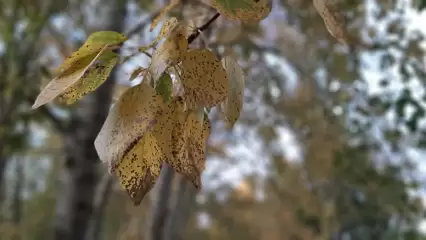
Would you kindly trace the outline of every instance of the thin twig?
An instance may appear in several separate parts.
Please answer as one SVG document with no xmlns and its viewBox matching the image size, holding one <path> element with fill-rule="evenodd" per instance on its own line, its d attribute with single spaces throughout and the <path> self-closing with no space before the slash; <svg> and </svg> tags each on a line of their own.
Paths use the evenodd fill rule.
<svg viewBox="0 0 426 240">
<path fill-rule="evenodd" d="M 155 17 L 156 16 L 162 11 L 160 10 L 159 10 L 151 14 L 150 15 L 150 16 L 144 19 L 140 22 L 134 27 L 128 31 L 125 35 L 129 37 L 132 35 L 139 33 L 143 28 L 152 22 Z"/>
<path fill-rule="evenodd" d="M 200 27 L 195 30 L 197 31 L 195 31 L 187 38 L 188 44 L 190 44 L 199 36 L 201 32 L 207 29 L 220 15 L 220 13 L 216 13 L 210 20 Z"/>
</svg>

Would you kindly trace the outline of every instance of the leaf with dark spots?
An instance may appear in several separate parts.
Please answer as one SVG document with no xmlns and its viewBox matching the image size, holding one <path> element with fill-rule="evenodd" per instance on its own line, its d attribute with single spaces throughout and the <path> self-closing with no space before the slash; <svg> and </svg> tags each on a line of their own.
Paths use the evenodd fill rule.
<svg viewBox="0 0 426 240">
<path fill-rule="evenodd" d="M 101 160 L 109 164 L 112 173 L 117 165 L 121 160 L 129 147 L 136 139 L 140 138 L 148 131 L 154 127 L 156 119 L 163 111 L 166 106 L 163 102 L 162 97 L 156 94 L 155 90 L 147 84 L 142 83 L 127 90 L 120 98 L 111 110 L 103 126 L 95 141 L 95 147 Z"/>
</svg>

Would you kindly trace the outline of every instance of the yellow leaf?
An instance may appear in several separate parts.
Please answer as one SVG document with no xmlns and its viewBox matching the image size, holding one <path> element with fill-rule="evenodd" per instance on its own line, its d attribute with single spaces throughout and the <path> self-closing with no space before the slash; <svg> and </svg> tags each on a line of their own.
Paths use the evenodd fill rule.
<svg viewBox="0 0 426 240">
<path fill-rule="evenodd" d="M 271 7 L 272 5 L 271 0 L 211 0 L 211 5 L 215 8 L 222 14 L 229 18 L 234 20 L 238 20 L 249 23 L 253 23 L 258 22 L 262 20 L 268 16 L 271 11 Z"/>
<path fill-rule="evenodd" d="M 198 49 L 186 52 L 183 56 L 182 65 L 182 83 L 184 87 L 186 101 L 191 107 L 198 106 L 204 106 L 210 108 L 218 104 L 226 99 L 228 92 L 228 78 L 226 72 L 214 53 L 206 49 Z"/>
<path fill-rule="evenodd" d="M 49 82 L 45 88 L 41 91 L 32 107 L 34 109 L 39 107 L 54 99 L 55 98 L 83 77 L 83 76 L 90 67 L 95 64 L 95 63 L 104 51 L 107 49 L 108 45 L 105 45 L 95 56 L 91 57 L 91 56 L 80 59 L 80 61 L 76 62 L 66 71 L 53 79 L 53 80 Z"/>
<path fill-rule="evenodd" d="M 125 155 L 120 163 L 118 163 L 115 172 L 121 185 L 126 189 L 134 204 L 135 205 L 139 205 L 143 198 L 153 186 L 160 173 L 161 167 L 161 157 L 160 150 L 157 139 L 153 136 L 151 132 L 147 132 Z"/>
<path fill-rule="evenodd" d="M 112 103 L 115 104 L 126 91 L 131 88 L 131 86 L 125 85 L 121 83 L 117 83 L 114 87 L 112 99 Z"/>
<path fill-rule="evenodd" d="M 222 109 L 228 121 L 232 127 L 238 119 L 243 105 L 244 92 L 245 84 L 245 75 L 243 71 L 236 61 L 232 57 L 228 56 L 222 59 L 221 61 L 224 68 L 227 73 L 228 77 L 229 89 L 228 96 L 224 103 Z"/>
<path fill-rule="evenodd" d="M 167 163 L 178 172 L 182 174 L 198 188 L 201 188 L 201 175 L 205 168 L 205 157 L 207 140 L 210 134 L 211 128 L 209 120 L 206 116 L 202 119 L 204 123 L 201 122 L 196 112 L 184 112 L 183 101 L 180 102 L 177 102 L 178 106 L 176 107 L 175 114 L 174 125 L 172 133 L 172 158 L 167 158 Z"/>
<path fill-rule="evenodd" d="M 349 42 L 346 31 L 345 26 L 345 19 L 343 15 L 339 10 L 338 5 L 336 0 L 313 0 L 314 5 L 318 12 L 322 17 L 327 29 L 331 35 L 337 39 L 337 40 L 343 44 L 348 44 Z"/>
<path fill-rule="evenodd" d="M 153 54 L 150 65 L 148 70 L 151 75 L 154 82 L 156 82 L 167 68 L 180 60 L 183 54 L 187 51 L 188 47 L 188 43 L 185 36 L 181 31 L 177 31 L 167 37 L 165 40 Z"/>
<path fill-rule="evenodd" d="M 163 113 L 166 106 L 163 101 L 162 97 L 156 94 L 155 90 L 150 86 L 143 82 L 127 90 L 121 97 L 111 110 L 96 139 L 94 144 L 101 161 L 109 164 L 110 170 L 113 173 L 116 166 L 127 152 L 132 149 L 135 144 L 140 140 L 147 131 L 151 130 L 157 121 L 156 118 Z"/>
<path fill-rule="evenodd" d="M 119 33 L 111 31 L 101 31 L 92 33 L 81 47 L 70 56 L 64 60 L 64 62 L 60 65 L 56 71 L 57 75 L 63 73 L 75 64 L 79 62 L 84 58 L 88 57 L 93 54 L 93 57 L 107 45 L 109 48 L 113 48 L 127 40 L 127 37 Z"/>
<path fill-rule="evenodd" d="M 180 0 L 170 0 L 170 3 L 154 18 L 150 27 L 150 32 L 156 27 L 159 22 L 164 16 L 165 15 L 172 9 L 177 6 L 180 2 Z"/>
<path fill-rule="evenodd" d="M 130 150 L 124 155 L 123 159 L 117 165 L 115 171 L 122 185 L 128 192 L 134 204 L 138 205 L 146 194 L 151 189 L 160 173 L 161 167 L 161 163 L 172 156 L 171 152 L 172 146 L 171 137 L 173 125 L 174 109 L 174 104 L 171 103 L 163 107 L 162 111 L 155 117 L 155 124 L 151 130 L 144 133 L 142 137 L 134 146 L 130 146 Z"/>
<path fill-rule="evenodd" d="M 113 68 L 118 61 L 119 55 L 111 51 L 109 51 L 102 54 L 96 62 L 96 63 L 89 67 L 82 77 L 78 81 L 68 88 L 58 97 L 60 101 L 67 104 L 71 104 L 75 102 L 80 99 L 87 94 L 95 90 L 102 84 L 103 84 L 110 74 Z"/>
</svg>

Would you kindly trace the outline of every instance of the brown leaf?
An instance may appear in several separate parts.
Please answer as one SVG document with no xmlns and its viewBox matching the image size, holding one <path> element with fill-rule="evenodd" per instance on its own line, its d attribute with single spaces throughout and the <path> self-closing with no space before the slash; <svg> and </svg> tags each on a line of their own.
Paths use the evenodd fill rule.
<svg viewBox="0 0 426 240">
<path fill-rule="evenodd" d="M 350 44 L 348 39 L 347 34 L 345 27 L 345 19 L 343 14 L 339 10 L 338 4 L 340 0 L 313 0 L 313 3 L 318 12 L 321 16 L 330 34 L 343 44 Z"/>
</svg>

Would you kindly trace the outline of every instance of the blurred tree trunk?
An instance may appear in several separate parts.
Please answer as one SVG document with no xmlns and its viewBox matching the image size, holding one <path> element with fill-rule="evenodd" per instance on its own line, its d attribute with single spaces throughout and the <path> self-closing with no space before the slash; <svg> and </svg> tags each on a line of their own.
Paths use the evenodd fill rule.
<svg viewBox="0 0 426 240">
<path fill-rule="evenodd" d="M 196 204 L 195 198 L 197 193 L 197 189 L 182 176 L 179 176 L 179 186 L 176 192 L 175 190 L 176 199 L 175 203 L 173 207 L 173 211 L 169 215 L 169 217 L 164 230 L 164 240 L 184 239 L 184 235 L 187 224 L 191 215 L 191 207 Z"/>
<path fill-rule="evenodd" d="M 4 208 L 3 207 L 3 203 L 5 198 L 5 186 L 3 179 L 4 181 L 4 174 L 6 166 L 6 160 L 7 160 L 6 156 L 3 156 L 2 153 L 2 145 L 0 141 L 0 209 Z M 0 211 L 0 224 L 3 220 L 3 211 Z"/>
<path fill-rule="evenodd" d="M 157 240 L 162 240 L 164 236 L 165 228 L 166 223 L 169 216 L 170 209 L 170 201 L 173 194 L 173 190 L 172 187 L 174 175 L 174 171 L 168 164 L 163 164 L 162 169 L 158 183 L 158 188 L 156 192 L 154 192 L 155 196 L 153 200 L 152 213 L 152 222 L 150 228 L 150 236 L 148 236 L 148 239 Z"/>
<path fill-rule="evenodd" d="M 22 201 L 21 197 L 24 179 L 23 164 L 23 159 L 18 158 L 16 159 L 15 160 L 16 164 L 15 169 L 15 176 L 16 182 L 13 190 L 12 215 L 12 220 L 13 224 L 17 227 L 19 227 L 21 221 L 22 213 Z"/>
<path fill-rule="evenodd" d="M 100 163 L 93 143 L 104 122 L 109 110 L 111 101 L 113 87 L 115 82 L 116 68 L 114 69 L 110 77 L 98 90 L 81 100 L 72 115 L 70 124 L 63 135 L 65 152 L 65 163 L 63 168 L 63 172 L 60 177 L 60 185 L 56 210 L 55 233 L 55 238 L 59 240 L 75 240 L 92 239 L 93 235 L 89 236 L 87 232 L 91 227 L 88 225 L 95 224 L 91 220 L 95 212 L 94 205 L 94 200 L 97 186 L 100 179 L 100 175 L 98 171 Z M 126 16 L 126 0 L 112 0 L 108 1 L 103 1 L 101 7 L 108 7 L 107 17 L 103 17 L 96 23 L 100 22 L 105 25 L 97 27 L 103 30 L 110 30 L 119 32 L 123 32 L 124 26 L 124 20 Z"/>
</svg>

